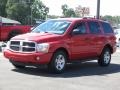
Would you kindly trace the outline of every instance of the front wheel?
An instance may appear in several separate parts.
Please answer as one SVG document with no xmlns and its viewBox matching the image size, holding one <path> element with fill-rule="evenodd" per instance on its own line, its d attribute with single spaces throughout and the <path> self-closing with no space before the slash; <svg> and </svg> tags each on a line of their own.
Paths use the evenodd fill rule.
<svg viewBox="0 0 120 90">
<path fill-rule="evenodd" d="M 102 53 L 98 60 L 98 64 L 101 66 L 108 66 L 110 64 L 111 58 L 111 52 L 109 48 L 105 48 L 102 52 Z"/>
<path fill-rule="evenodd" d="M 49 62 L 48 68 L 49 70 L 55 73 L 62 73 L 64 70 L 66 65 L 67 57 L 66 53 L 62 51 L 58 51 L 56 52 L 55 52 L 50 63 Z"/>
</svg>

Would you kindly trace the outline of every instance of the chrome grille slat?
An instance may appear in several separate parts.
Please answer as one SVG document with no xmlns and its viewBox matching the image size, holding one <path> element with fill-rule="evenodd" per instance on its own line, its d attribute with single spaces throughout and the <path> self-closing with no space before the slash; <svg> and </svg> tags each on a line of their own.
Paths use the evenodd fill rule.
<svg viewBox="0 0 120 90">
<path fill-rule="evenodd" d="M 31 41 L 24 41 L 20 40 L 22 41 L 10 41 L 10 45 L 9 46 L 10 50 L 17 52 L 21 52 L 28 53 L 35 52 L 36 50 L 36 43 Z"/>
</svg>

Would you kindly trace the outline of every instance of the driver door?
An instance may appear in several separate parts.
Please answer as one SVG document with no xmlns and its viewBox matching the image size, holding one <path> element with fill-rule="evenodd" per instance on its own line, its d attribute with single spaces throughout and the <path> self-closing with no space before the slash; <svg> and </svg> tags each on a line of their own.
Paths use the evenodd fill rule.
<svg viewBox="0 0 120 90">
<path fill-rule="evenodd" d="M 72 41 L 71 48 L 72 58 L 76 60 L 88 58 L 91 56 L 90 53 L 91 55 L 90 50 L 91 50 L 89 36 L 86 23 L 84 22 L 78 22 L 73 29 L 72 34 L 71 43 Z"/>
</svg>

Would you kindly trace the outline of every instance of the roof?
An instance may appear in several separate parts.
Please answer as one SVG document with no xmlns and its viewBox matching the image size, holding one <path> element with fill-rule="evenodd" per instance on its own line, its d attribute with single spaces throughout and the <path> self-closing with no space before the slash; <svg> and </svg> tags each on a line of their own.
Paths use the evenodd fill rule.
<svg viewBox="0 0 120 90">
<path fill-rule="evenodd" d="M 10 23 L 17 24 L 21 24 L 21 23 L 15 20 L 10 19 L 6 18 L 0 16 L 0 22 L 5 23 Z"/>
<path fill-rule="evenodd" d="M 73 21 L 86 20 L 99 21 L 103 21 L 103 22 L 105 21 L 94 18 L 85 17 L 83 18 L 63 18 L 51 19 L 54 20 L 64 20 Z"/>
<path fill-rule="evenodd" d="M 55 20 L 65 20 L 72 21 L 81 20 L 83 18 L 58 18 L 56 19 L 52 19 Z"/>
</svg>

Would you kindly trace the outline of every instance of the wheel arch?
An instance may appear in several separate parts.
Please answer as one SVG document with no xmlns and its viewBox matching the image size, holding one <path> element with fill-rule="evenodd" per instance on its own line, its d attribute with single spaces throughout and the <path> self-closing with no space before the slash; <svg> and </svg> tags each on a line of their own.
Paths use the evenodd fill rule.
<svg viewBox="0 0 120 90">
<path fill-rule="evenodd" d="M 113 53 L 113 49 L 111 45 L 110 44 L 106 44 L 103 49 L 102 52 L 105 48 L 109 48 L 111 52 L 111 55 Z"/>
<path fill-rule="evenodd" d="M 20 29 L 14 29 L 10 31 L 8 35 L 8 40 L 13 37 L 15 37 L 12 35 L 17 34 L 15 36 L 22 33 Z"/>
<path fill-rule="evenodd" d="M 53 54 L 58 51 L 62 51 L 66 53 L 68 61 L 70 58 L 70 57 L 69 53 L 67 49 L 63 47 L 60 47 L 56 49 L 53 53 Z"/>
</svg>

